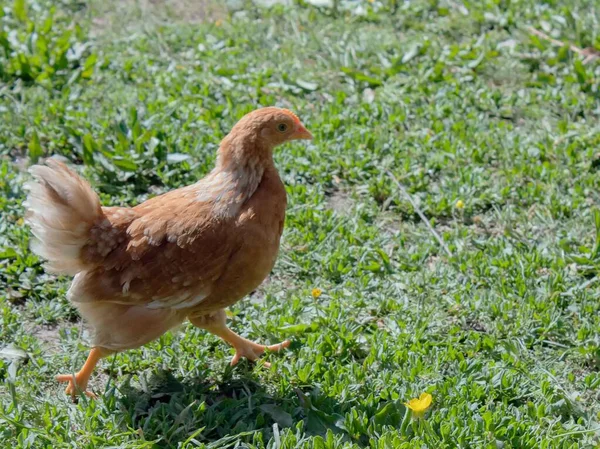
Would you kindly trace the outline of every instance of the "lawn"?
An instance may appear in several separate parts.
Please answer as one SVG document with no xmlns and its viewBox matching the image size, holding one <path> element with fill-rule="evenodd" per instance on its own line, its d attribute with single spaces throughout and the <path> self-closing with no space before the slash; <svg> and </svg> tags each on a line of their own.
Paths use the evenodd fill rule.
<svg viewBox="0 0 600 449">
<path fill-rule="evenodd" d="M 13 448 L 521 448 L 600 448 L 600 212 L 600 27 L 599 0 L 484 0 L 345 1 L 258 6 L 240 1 L 2 0 L 0 14 L 0 447 Z M 265 344 L 293 339 L 289 351 L 264 357 L 273 365 L 243 363 L 229 368 L 232 350 L 217 338 L 187 324 L 150 345 L 103 360 L 91 384 L 101 399 L 71 402 L 53 376 L 78 369 L 85 359 L 89 334 L 65 296 L 70 279 L 46 274 L 28 247 L 30 233 L 23 223 L 26 167 L 49 154 L 66 158 L 98 190 L 105 205 L 134 205 L 150 197 L 196 181 L 211 169 L 219 142 L 243 113 L 268 104 L 293 109 L 315 136 L 314 142 L 281 146 L 274 156 L 288 193 L 287 220 L 278 261 L 267 282 L 230 311 L 230 326 L 242 335 Z M 423 419 L 413 419 L 404 403 L 427 391 L 434 401 Z"/>
</svg>

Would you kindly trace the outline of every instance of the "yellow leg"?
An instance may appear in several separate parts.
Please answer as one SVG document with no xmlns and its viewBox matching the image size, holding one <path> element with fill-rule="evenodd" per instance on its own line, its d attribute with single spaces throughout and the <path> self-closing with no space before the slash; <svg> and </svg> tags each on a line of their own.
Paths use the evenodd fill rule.
<svg viewBox="0 0 600 449">
<path fill-rule="evenodd" d="M 64 393 L 70 394 L 74 399 L 79 392 L 84 392 L 88 397 L 96 399 L 96 395 L 94 393 L 87 391 L 88 382 L 93 372 L 95 367 L 100 359 L 111 353 L 112 352 L 95 346 L 90 352 L 86 361 L 81 369 L 78 373 L 61 375 L 56 376 L 56 380 L 60 382 L 69 382 Z"/>
<path fill-rule="evenodd" d="M 231 361 L 232 366 L 237 364 L 242 357 L 244 357 L 251 361 L 255 361 L 267 350 L 277 352 L 289 346 L 291 342 L 286 340 L 278 344 L 267 346 L 255 343 L 238 335 L 226 326 L 226 316 L 222 310 L 212 315 L 189 318 L 191 323 L 196 326 L 202 328 L 219 337 L 234 347 L 236 352 Z M 265 363 L 265 367 L 270 367 L 270 363 Z"/>
</svg>

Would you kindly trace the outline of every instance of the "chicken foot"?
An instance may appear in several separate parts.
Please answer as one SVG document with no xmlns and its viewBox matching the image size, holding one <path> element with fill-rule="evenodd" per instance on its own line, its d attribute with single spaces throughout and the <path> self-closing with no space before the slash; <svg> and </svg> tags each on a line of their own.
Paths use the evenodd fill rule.
<svg viewBox="0 0 600 449">
<path fill-rule="evenodd" d="M 69 395 L 74 399 L 78 393 L 82 392 L 87 396 L 94 399 L 97 398 L 95 394 L 87 390 L 87 386 L 90 378 L 99 360 L 113 352 L 106 349 L 98 347 L 93 347 L 86 361 L 80 371 L 75 374 L 65 374 L 56 376 L 56 380 L 59 382 L 69 382 L 64 392 Z"/>
<path fill-rule="evenodd" d="M 226 315 L 224 309 L 213 314 L 200 316 L 189 317 L 190 322 L 195 326 L 204 329 L 220 338 L 231 345 L 236 351 L 230 363 L 232 367 L 237 364 L 242 357 L 244 357 L 251 361 L 256 361 L 266 350 L 276 352 L 288 347 L 291 343 L 289 339 L 277 344 L 267 346 L 258 344 L 240 336 L 228 328 L 226 324 Z M 268 362 L 263 363 L 267 368 L 271 366 Z"/>
</svg>

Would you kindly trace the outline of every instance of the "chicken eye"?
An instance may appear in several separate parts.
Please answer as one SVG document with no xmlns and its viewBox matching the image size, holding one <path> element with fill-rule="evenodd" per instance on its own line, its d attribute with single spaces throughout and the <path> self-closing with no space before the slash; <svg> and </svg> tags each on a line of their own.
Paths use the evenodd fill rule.
<svg viewBox="0 0 600 449">
<path fill-rule="evenodd" d="M 277 127 L 277 128 L 279 132 L 283 132 L 287 131 L 288 127 L 285 123 L 280 123 Z"/>
</svg>

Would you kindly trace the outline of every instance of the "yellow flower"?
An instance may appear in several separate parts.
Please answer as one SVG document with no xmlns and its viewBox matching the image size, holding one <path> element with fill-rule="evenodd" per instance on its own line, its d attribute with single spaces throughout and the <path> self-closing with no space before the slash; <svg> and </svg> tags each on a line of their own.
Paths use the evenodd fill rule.
<svg viewBox="0 0 600 449">
<path fill-rule="evenodd" d="M 414 398 L 404 404 L 412 411 L 414 417 L 422 417 L 427 410 L 432 404 L 432 395 L 428 393 L 422 393 L 419 398 Z"/>
<path fill-rule="evenodd" d="M 215 22 L 215 26 L 220 27 L 222 25 L 222 21 L 221 19 L 217 19 Z"/>
<path fill-rule="evenodd" d="M 465 205 L 463 201 L 462 200 L 458 200 L 455 204 L 455 207 L 460 210 L 464 209 Z"/>
<path fill-rule="evenodd" d="M 313 288 L 311 293 L 313 298 L 315 299 L 321 296 L 322 292 L 323 291 L 319 288 Z"/>
</svg>

